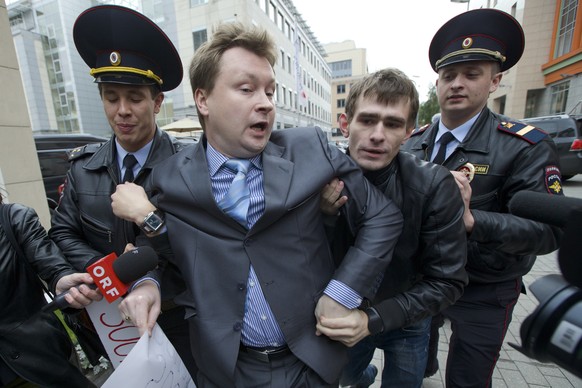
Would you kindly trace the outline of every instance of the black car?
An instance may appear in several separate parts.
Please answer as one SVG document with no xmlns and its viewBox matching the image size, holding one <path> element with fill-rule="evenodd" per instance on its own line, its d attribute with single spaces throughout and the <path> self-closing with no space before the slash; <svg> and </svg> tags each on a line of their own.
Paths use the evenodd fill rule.
<svg viewBox="0 0 582 388">
<path fill-rule="evenodd" d="M 69 167 L 68 156 L 68 152 L 73 149 L 83 146 L 90 143 L 101 143 L 106 142 L 109 138 L 87 134 L 50 134 L 48 135 L 34 135 L 36 148 L 48 202 L 49 208 L 51 212 L 57 207 L 60 194 L 59 190 L 59 186 L 63 184 Z"/>
<path fill-rule="evenodd" d="M 563 180 L 567 180 L 577 174 L 582 173 L 582 115 L 556 115 L 554 116 L 548 116 L 527 118 L 522 120 L 523 122 L 540 128 L 549 134 L 554 141 L 558 150 L 561 171 Z"/>
</svg>

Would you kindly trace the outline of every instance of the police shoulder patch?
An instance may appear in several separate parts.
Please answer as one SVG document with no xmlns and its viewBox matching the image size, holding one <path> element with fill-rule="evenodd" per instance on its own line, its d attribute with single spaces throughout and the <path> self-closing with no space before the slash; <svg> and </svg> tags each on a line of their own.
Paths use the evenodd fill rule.
<svg viewBox="0 0 582 388">
<path fill-rule="evenodd" d="M 81 158 L 82 156 L 89 155 L 94 153 L 101 147 L 102 143 L 93 143 L 78 147 L 73 149 L 68 152 L 68 160 L 71 161 Z"/>
<path fill-rule="evenodd" d="M 545 174 L 545 180 L 546 186 L 548 193 L 553 194 L 560 194 L 562 190 L 561 173 L 558 167 L 553 165 L 549 165 L 551 166 L 546 166 L 544 170 Z"/>
<path fill-rule="evenodd" d="M 535 144 L 542 140 L 547 136 L 548 136 L 546 132 L 541 129 L 534 126 L 518 122 L 504 121 L 496 128 L 499 130 L 506 133 L 513 135 L 522 139 L 526 141 L 531 144 Z"/>
</svg>

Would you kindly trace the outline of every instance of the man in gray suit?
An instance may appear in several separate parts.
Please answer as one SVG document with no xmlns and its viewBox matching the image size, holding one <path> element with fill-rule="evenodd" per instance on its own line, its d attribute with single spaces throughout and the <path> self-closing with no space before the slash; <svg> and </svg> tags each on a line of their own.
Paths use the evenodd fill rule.
<svg viewBox="0 0 582 388">
<path fill-rule="evenodd" d="M 275 116 L 274 94 L 276 86 L 273 68 L 277 53 L 276 45 L 265 30 L 235 23 L 219 26 L 209 41 L 196 51 L 190 67 L 190 80 L 199 117 L 205 132 L 200 142 L 157 166 L 151 176 L 154 195 L 150 202 L 141 187 L 129 183 L 120 186 L 112 197 L 114 213 L 142 227 L 164 262 L 169 261 L 178 265 L 188 290 L 175 301 L 185 306 L 190 329 L 192 351 L 199 369 L 197 383 L 199 387 L 254 386 L 282 387 L 301 386 L 337 386 L 340 371 L 346 360 L 346 347 L 316 332 L 316 323 L 323 317 L 342 317 L 361 305 L 364 298 L 372 299 L 381 275 L 389 262 L 403 222 L 399 210 L 364 178 L 358 166 L 335 147 L 329 147 L 325 134 L 318 128 L 300 128 L 271 132 Z M 343 180 L 349 200 L 343 211 L 357 239 L 339 267 L 335 266 L 329 251 L 319 207 L 321 188 L 336 175 Z M 159 274 L 151 274 L 151 278 L 141 281 L 120 305 L 121 314 L 134 322 L 141 332 L 151 331 L 160 309 Z M 247 194 L 234 200 L 231 209 L 222 205 L 231 199 L 234 186 Z M 245 203 L 245 216 L 241 219 L 236 213 L 240 203 Z M 231 166 L 231 161 L 249 166 L 243 172 Z"/>
</svg>

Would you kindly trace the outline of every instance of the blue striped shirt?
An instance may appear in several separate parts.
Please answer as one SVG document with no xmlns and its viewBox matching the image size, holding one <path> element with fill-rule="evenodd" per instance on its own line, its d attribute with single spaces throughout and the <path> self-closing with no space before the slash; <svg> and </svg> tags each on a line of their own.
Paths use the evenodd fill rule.
<svg viewBox="0 0 582 388">
<path fill-rule="evenodd" d="M 247 285 L 247 292 L 241 342 L 246 346 L 257 347 L 281 346 L 286 343 L 284 336 L 265 298 L 255 271 L 251 263 Z M 247 174 L 247 180 L 250 191 L 250 200 L 247 218 L 247 229 L 251 228 L 263 214 L 265 209 L 262 160 L 260 154 L 250 159 L 251 165 Z M 228 159 L 216 150 L 208 142 L 206 154 L 213 195 L 217 203 L 225 196 L 236 174 L 223 165 Z M 356 308 L 361 304 L 362 300 L 361 296 L 341 282 L 332 279 L 326 288 L 325 293 L 348 308 Z"/>
</svg>

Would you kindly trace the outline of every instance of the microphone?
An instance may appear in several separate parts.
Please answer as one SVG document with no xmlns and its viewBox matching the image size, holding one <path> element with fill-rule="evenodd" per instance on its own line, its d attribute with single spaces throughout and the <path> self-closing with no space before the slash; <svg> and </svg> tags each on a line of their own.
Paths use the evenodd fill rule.
<svg viewBox="0 0 582 388">
<path fill-rule="evenodd" d="M 571 215 L 576 210 L 582 210 L 582 200 L 580 199 L 563 196 L 530 191 L 518 191 L 508 203 L 510 213 L 521 217 L 555 226 L 562 227 L 566 226 Z"/>
<path fill-rule="evenodd" d="M 98 288 L 109 303 L 110 303 L 126 293 L 131 283 L 145 275 L 156 267 L 158 263 L 158 256 L 152 248 L 147 246 L 142 246 L 124 253 L 118 257 L 114 252 L 100 259 L 87 267 L 87 271 L 92 277 L 95 283 L 88 286 L 94 289 Z M 68 291 L 58 295 L 49 303 L 42 308 L 42 311 L 53 311 L 70 306 L 65 297 Z"/>
<path fill-rule="evenodd" d="M 565 279 L 569 282 L 579 287 L 582 287 L 582 260 L 578 259 L 579 251 L 579 234 L 582 229 L 582 199 L 529 191 L 521 191 L 516 193 L 509 203 L 509 209 L 512 214 L 529 219 L 564 228 L 564 233 L 562 238 L 558 255 L 558 262 L 561 271 Z"/>
</svg>

